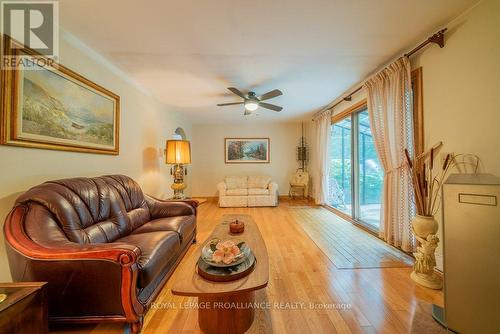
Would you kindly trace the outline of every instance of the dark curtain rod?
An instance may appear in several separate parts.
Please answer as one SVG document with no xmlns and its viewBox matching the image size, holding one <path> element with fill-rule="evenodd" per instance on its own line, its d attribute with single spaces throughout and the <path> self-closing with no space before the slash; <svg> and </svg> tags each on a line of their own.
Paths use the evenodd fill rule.
<svg viewBox="0 0 500 334">
<path fill-rule="evenodd" d="M 436 33 L 431 36 L 426 40 L 404 55 L 405 57 L 409 57 L 413 55 L 427 45 L 432 43 L 438 44 L 440 48 L 444 48 L 444 33 L 448 30 L 445 28 L 440 30 Z M 335 107 L 341 103 L 345 101 L 351 101 L 354 94 L 360 91 L 364 87 L 362 85 L 351 92 L 339 101 L 326 109 L 325 110 L 331 109 Z"/>
</svg>

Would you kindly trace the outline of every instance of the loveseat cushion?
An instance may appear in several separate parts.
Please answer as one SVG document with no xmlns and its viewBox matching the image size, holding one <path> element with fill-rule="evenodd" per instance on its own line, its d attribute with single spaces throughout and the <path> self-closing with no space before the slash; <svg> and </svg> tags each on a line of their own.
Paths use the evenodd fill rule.
<svg viewBox="0 0 500 334">
<path fill-rule="evenodd" d="M 257 188 L 249 188 L 248 191 L 248 195 L 269 195 L 269 189 Z"/>
<path fill-rule="evenodd" d="M 194 215 L 189 216 L 181 216 L 162 218 L 153 220 L 143 225 L 134 231 L 133 230 L 133 234 L 137 234 L 153 232 L 162 231 L 172 231 L 178 233 L 181 241 L 188 240 L 193 234 L 195 230 L 196 226 L 196 219 Z"/>
<path fill-rule="evenodd" d="M 244 196 L 248 195 L 248 192 L 246 188 L 242 189 L 230 189 L 226 191 L 226 195 L 233 196 Z"/>
<path fill-rule="evenodd" d="M 132 234 L 117 240 L 117 242 L 122 242 L 136 246 L 142 251 L 137 261 L 139 269 L 138 278 L 138 288 L 146 288 L 167 266 L 172 259 L 176 256 L 180 248 L 180 241 L 178 232 L 168 231 L 155 231 L 157 232 L 152 232 L 136 234 Z"/>
<path fill-rule="evenodd" d="M 267 189 L 269 184 L 271 181 L 271 177 L 263 175 L 259 176 L 248 176 L 248 188 L 256 188 Z"/>
<path fill-rule="evenodd" d="M 226 187 L 228 190 L 231 189 L 244 189 L 248 188 L 247 183 L 247 176 L 231 176 L 225 178 Z"/>
</svg>

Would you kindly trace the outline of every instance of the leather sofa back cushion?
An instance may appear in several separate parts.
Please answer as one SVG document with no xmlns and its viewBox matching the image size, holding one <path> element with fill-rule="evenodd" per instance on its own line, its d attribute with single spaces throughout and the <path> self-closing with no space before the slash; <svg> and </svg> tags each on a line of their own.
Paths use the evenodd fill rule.
<svg viewBox="0 0 500 334">
<path fill-rule="evenodd" d="M 128 235 L 131 231 L 149 220 L 149 211 L 142 192 L 137 184 L 131 179 L 125 176 L 117 175 L 112 176 L 93 178 L 76 178 L 47 182 L 32 188 L 18 198 L 16 203 L 30 205 L 36 203 L 46 209 L 38 211 L 40 219 L 34 220 L 39 224 L 46 224 L 48 220 L 53 219 L 69 240 L 80 244 L 91 243 L 112 242 L 123 236 Z M 128 189 L 121 189 L 125 184 Z"/>
<path fill-rule="evenodd" d="M 267 189 L 269 184 L 271 181 L 271 177 L 267 176 L 248 176 L 248 188 L 256 188 Z"/>
<path fill-rule="evenodd" d="M 125 207 L 126 213 L 129 223 L 130 230 L 134 230 L 150 220 L 150 211 L 141 188 L 134 180 L 126 176 L 120 175 L 111 175 L 102 177 L 106 182 L 109 185 L 116 190 Z"/>
<path fill-rule="evenodd" d="M 233 189 L 247 189 L 248 185 L 247 176 L 231 176 L 225 178 L 226 187 L 228 190 Z"/>
</svg>

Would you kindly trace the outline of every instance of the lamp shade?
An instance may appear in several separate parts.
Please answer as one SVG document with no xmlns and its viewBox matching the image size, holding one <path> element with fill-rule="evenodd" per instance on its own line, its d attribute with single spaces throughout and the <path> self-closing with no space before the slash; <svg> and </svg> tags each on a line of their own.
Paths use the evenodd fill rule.
<svg viewBox="0 0 500 334">
<path fill-rule="evenodd" d="M 166 164 L 187 164 L 191 163 L 190 142 L 186 140 L 166 140 Z"/>
</svg>

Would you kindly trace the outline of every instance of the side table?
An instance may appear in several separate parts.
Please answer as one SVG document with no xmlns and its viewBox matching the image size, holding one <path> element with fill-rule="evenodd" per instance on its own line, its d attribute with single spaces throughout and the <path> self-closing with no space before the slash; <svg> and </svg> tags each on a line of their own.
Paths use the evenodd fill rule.
<svg viewBox="0 0 500 334">
<path fill-rule="evenodd" d="M 165 199 L 165 201 L 169 201 L 186 202 L 190 202 L 188 203 L 196 202 L 198 206 L 207 202 L 207 199 L 205 198 L 193 198 L 187 197 L 183 199 L 179 199 L 169 198 Z"/>
<path fill-rule="evenodd" d="M 0 334 L 22 333 L 39 334 L 48 334 L 48 306 L 46 290 L 47 286 L 45 282 L 35 282 L 31 283 L 25 282 L 19 282 L 15 283 L 0 283 L 0 293 L 7 296 L 0 304 Z"/>
</svg>

